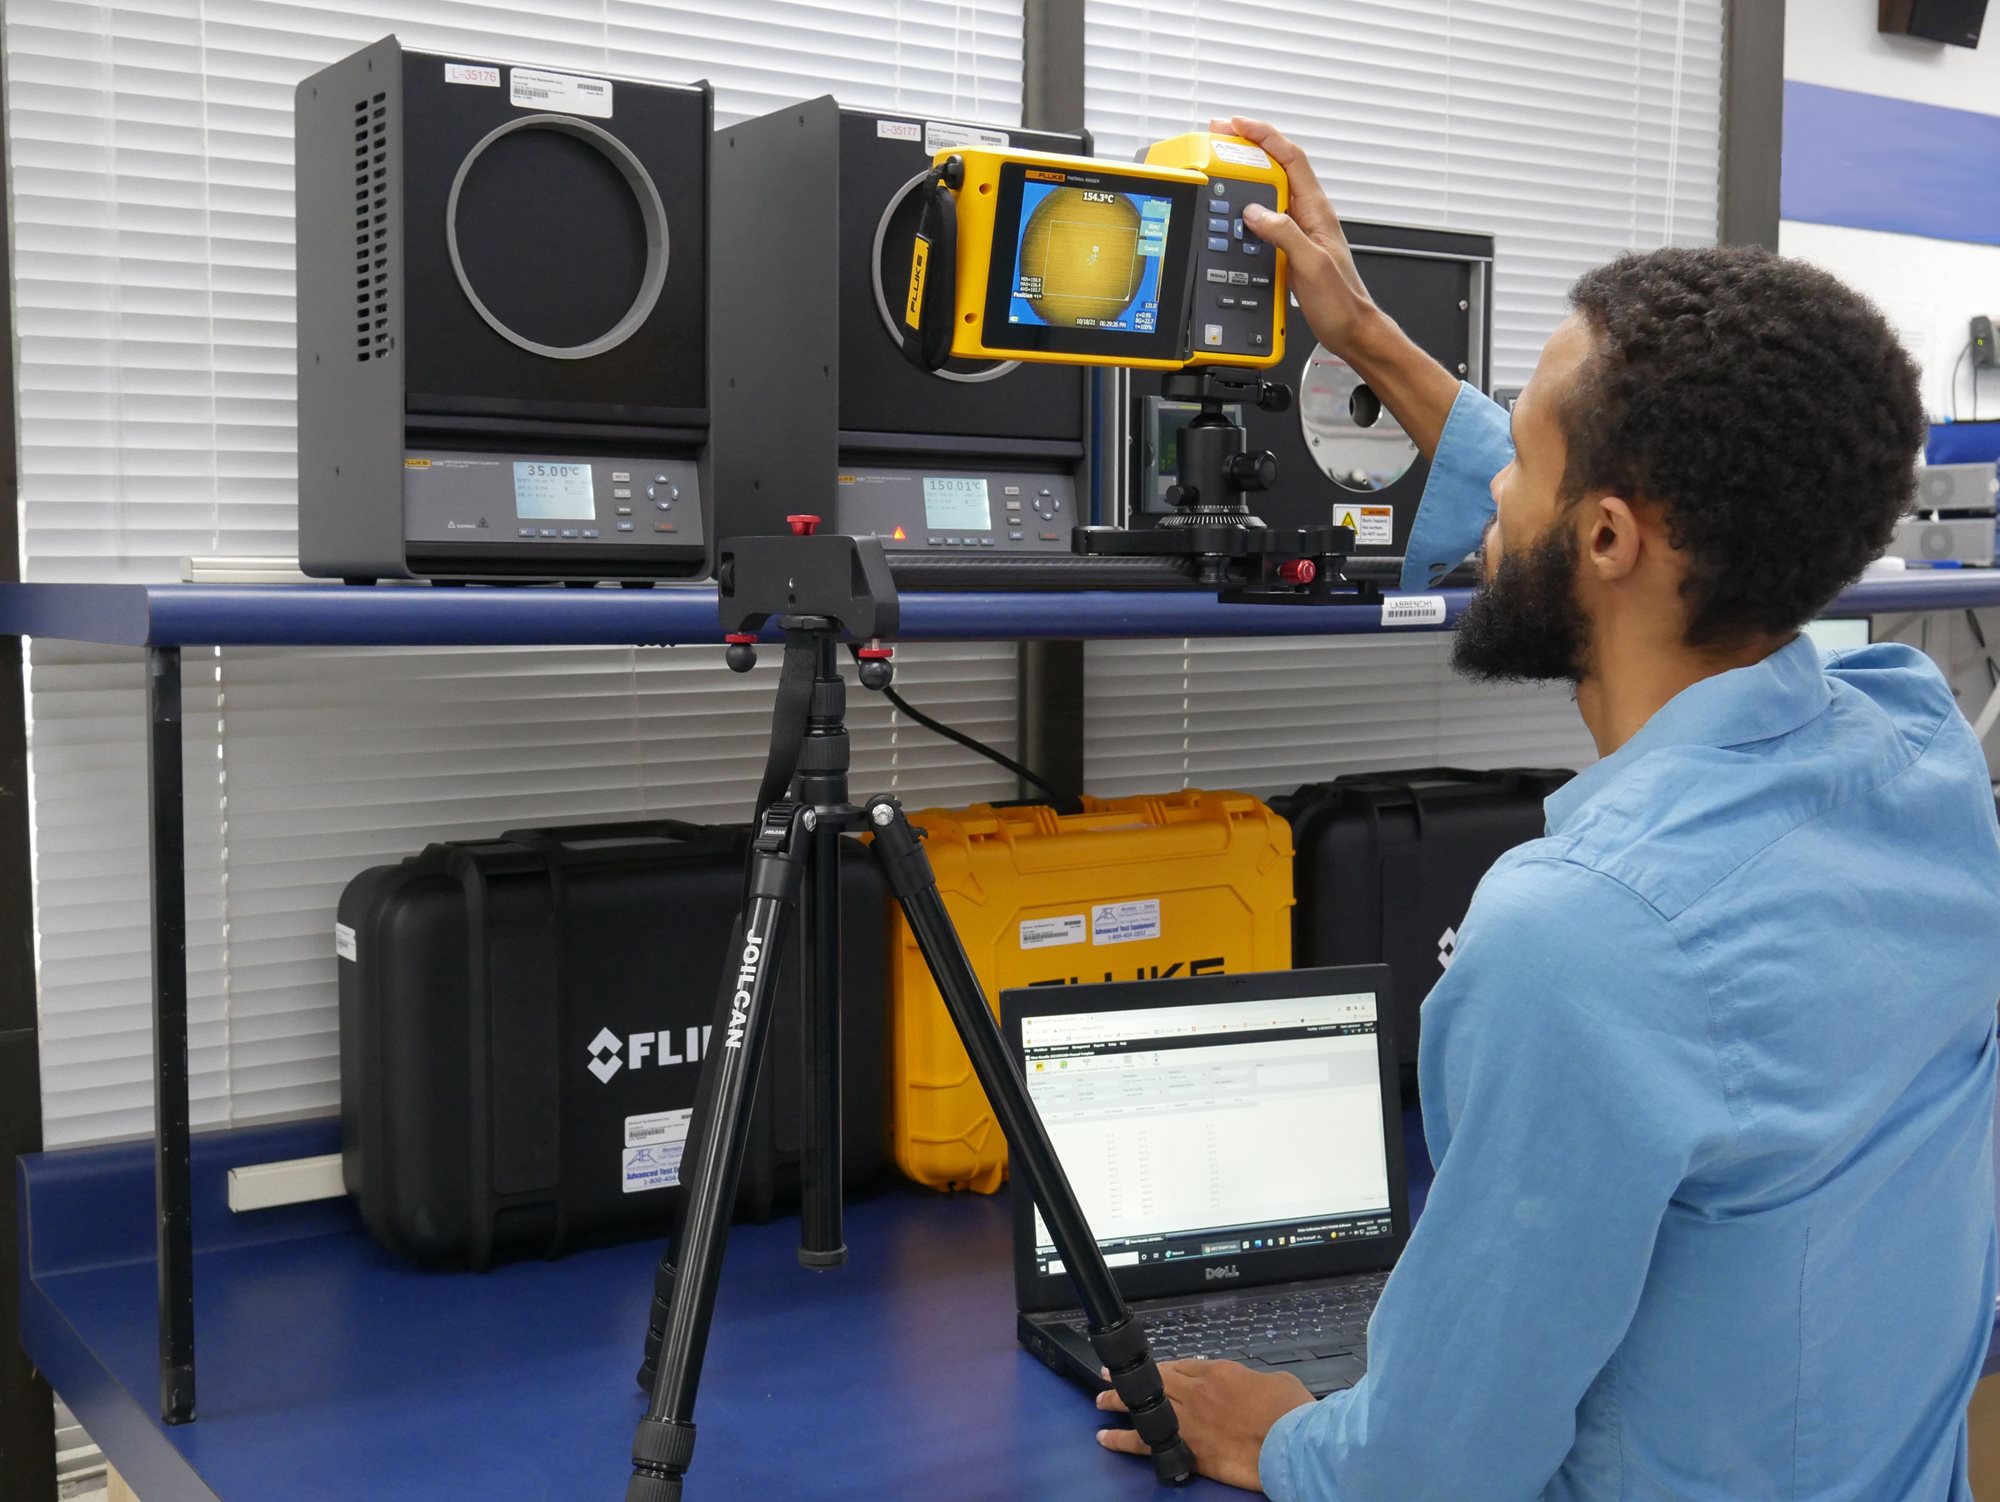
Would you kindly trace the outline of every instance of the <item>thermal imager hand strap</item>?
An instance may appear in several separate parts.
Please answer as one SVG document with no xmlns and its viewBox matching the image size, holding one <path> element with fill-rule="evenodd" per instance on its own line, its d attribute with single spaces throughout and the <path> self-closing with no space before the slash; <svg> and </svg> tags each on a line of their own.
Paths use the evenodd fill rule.
<svg viewBox="0 0 2000 1502">
<path fill-rule="evenodd" d="M 922 211 L 913 249 L 910 281 L 905 304 L 902 348 L 906 359 L 923 370 L 937 371 L 949 358 L 953 337 L 952 322 L 956 299 L 956 207 L 953 188 L 963 181 L 963 160 L 955 155 L 929 170 L 921 188 Z"/>
</svg>

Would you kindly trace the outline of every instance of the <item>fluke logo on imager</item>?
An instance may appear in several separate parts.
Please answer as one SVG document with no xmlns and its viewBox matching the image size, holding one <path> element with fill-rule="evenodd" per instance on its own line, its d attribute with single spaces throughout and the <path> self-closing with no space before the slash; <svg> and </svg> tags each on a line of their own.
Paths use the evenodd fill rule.
<svg viewBox="0 0 2000 1502">
<path fill-rule="evenodd" d="M 1073 985 L 1085 981 L 1152 980 L 1176 977 L 1184 971 L 1189 977 L 1226 973 L 1225 957 L 1209 957 L 1184 962 L 1173 962 L 1167 965 L 1135 966 L 1130 973 L 1107 971 L 1098 976 L 1083 977 L 1075 974 L 1027 982 L 1030 987 Z"/>
<path fill-rule="evenodd" d="M 590 1072 L 602 1083 L 607 1083 L 624 1068 L 664 1067 L 697 1062 L 705 1051 L 712 1028 L 708 1026 L 687 1028 L 677 1033 L 672 1030 L 646 1031 L 623 1037 L 602 1028 L 588 1046 Z"/>
</svg>

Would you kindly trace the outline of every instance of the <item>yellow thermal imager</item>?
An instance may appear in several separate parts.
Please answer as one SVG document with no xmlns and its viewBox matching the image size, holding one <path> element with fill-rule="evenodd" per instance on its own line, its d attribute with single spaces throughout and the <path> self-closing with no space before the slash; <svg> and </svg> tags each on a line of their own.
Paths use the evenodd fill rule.
<svg viewBox="0 0 2000 1502">
<path fill-rule="evenodd" d="M 1282 212 L 1288 203 L 1285 173 L 1260 147 L 1236 138 L 1196 131 L 1155 144 L 1136 165 L 1027 151 L 960 148 L 938 152 L 928 178 L 904 311 L 906 356 L 935 371 L 951 358 L 1115 365 L 1168 370 L 1207 365 L 1267 368 L 1284 357 L 1286 279 L 1284 256 L 1245 227 L 1242 211 L 1252 202 Z"/>
</svg>

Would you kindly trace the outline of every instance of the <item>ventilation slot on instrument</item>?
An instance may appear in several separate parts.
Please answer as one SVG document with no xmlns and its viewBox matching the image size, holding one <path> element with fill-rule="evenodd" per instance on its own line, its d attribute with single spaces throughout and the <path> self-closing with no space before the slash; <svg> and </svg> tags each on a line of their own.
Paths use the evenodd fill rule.
<svg viewBox="0 0 2000 1502">
<path fill-rule="evenodd" d="M 388 303 L 388 252 L 389 212 L 386 137 L 386 93 L 355 103 L 354 194 L 355 209 L 356 357 L 359 361 L 384 358 L 390 351 L 390 315 Z"/>
</svg>

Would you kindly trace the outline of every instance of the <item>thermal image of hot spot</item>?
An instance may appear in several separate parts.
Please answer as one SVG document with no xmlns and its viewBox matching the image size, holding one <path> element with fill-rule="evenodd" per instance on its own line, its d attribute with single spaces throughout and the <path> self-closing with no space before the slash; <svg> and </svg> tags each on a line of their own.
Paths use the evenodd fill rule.
<svg viewBox="0 0 2000 1502">
<path fill-rule="evenodd" d="M 1139 210 L 1128 197 L 1064 187 L 1048 194 L 1033 210 L 1022 236 L 1020 270 L 1023 279 L 1039 278 L 1040 294 L 1034 305 L 1035 315 L 1049 324 L 1070 326 L 1114 319 L 1127 307 L 1144 281 L 1145 259 L 1140 253 L 1141 227 Z"/>
</svg>

